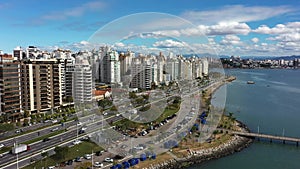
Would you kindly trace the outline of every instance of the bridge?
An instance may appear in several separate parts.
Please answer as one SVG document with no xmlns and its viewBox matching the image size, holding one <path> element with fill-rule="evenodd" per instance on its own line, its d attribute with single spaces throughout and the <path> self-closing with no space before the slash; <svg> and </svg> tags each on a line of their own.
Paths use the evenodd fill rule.
<svg viewBox="0 0 300 169">
<path fill-rule="evenodd" d="M 297 146 L 299 146 L 300 138 L 287 137 L 283 136 L 277 136 L 265 134 L 256 133 L 240 132 L 235 131 L 231 131 L 232 134 L 235 134 L 241 136 L 256 138 L 259 140 L 260 138 L 269 139 L 271 143 L 274 140 L 282 141 L 283 143 L 284 145 L 286 141 L 292 142 L 296 143 Z"/>
</svg>

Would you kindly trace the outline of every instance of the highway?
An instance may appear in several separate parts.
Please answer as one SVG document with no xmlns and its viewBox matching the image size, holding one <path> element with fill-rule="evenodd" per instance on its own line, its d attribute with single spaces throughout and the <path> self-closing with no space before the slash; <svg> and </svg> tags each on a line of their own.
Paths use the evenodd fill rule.
<svg viewBox="0 0 300 169">
<path fill-rule="evenodd" d="M 43 149 L 44 150 L 50 149 L 55 147 L 65 142 L 76 139 L 78 135 L 78 131 L 81 127 L 76 127 L 77 122 L 73 121 L 68 123 L 63 126 L 59 125 L 53 126 L 30 133 L 19 136 L 15 138 L 8 139 L 0 142 L 7 146 L 12 146 L 15 142 L 19 143 L 27 141 L 32 139 L 38 137 L 38 131 L 40 136 L 45 135 L 50 133 L 52 129 L 57 128 L 60 130 L 67 128 L 72 128 L 65 132 L 58 135 L 54 136 L 48 141 L 45 142 L 41 141 L 34 143 L 30 145 L 31 149 L 30 151 L 24 152 L 19 154 L 18 157 L 19 160 L 33 155 L 35 156 L 39 156 Z M 103 127 L 107 127 L 107 125 L 104 126 L 103 120 L 107 121 L 108 123 L 115 122 L 124 118 L 123 116 L 113 116 L 103 119 L 103 115 L 102 117 L 96 115 L 92 115 L 96 118 L 93 118 L 92 123 L 90 116 L 79 119 L 79 121 L 83 123 L 87 128 L 85 133 L 78 136 L 87 135 L 101 129 Z M 13 164 L 17 160 L 17 156 L 12 154 L 5 154 L 0 160 L 0 168 L 7 169 L 11 169 L 9 168 L 17 166 L 8 164 Z M 192 88 L 194 89 L 189 88 L 189 92 L 186 96 L 204 89 L 199 87 Z M 30 162 L 30 158 L 21 163 L 27 164 Z M 154 102 L 158 102 L 161 100 L 157 100 Z M 123 112 L 119 114 L 126 113 Z M 167 98 L 162 98 L 165 99 Z M 68 143 L 71 144 L 73 143 Z"/>
<path fill-rule="evenodd" d="M 32 155 L 39 154 L 44 150 L 58 146 L 58 145 L 70 140 L 74 140 L 78 136 L 88 135 L 88 134 L 101 129 L 102 125 L 102 118 L 101 120 L 99 116 L 94 122 L 90 122 L 90 118 L 86 117 L 84 117 L 85 121 L 81 120 L 80 118 L 80 122 L 87 127 L 86 131 L 84 134 L 78 135 L 77 134 L 81 127 L 80 126 L 76 127 L 77 122 L 72 123 L 74 127 L 74 128 L 58 135 L 51 137 L 50 140 L 45 142 L 41 141 L 31 144 L 30 143 L 31 150 L 27 151 L 28 152 L 23 152 L 18 155 L 18 159 L 20 160 L 21 159 Z M 3 156 L 0 160 L 0 167 L 4 169 L 8 168 L 6 169 L 13 167 L 11 166 L 6 166 L 16 161 L 17 161 L 17 155 L 12 154 L 8 153 Z M 113 116 L 105 119 L 103 120 L 112 121 L 114 122 L 123 119 L 123 117 L 121 116 Z M 28 139 L 29 136 L 23 136 L 22 139 Z M 50 129 L 44 129 L 47 131 L 42 131 L 49 133 Z M 30 162 L 30 158 L 27 162 L 27 163 Z M 31 134 L 29 135 L 33 135 L 35 134 Z"/>
<path fill-rule="evenodd" d="M 5 146 L 9 147 L 13 146 L 16 141 L 18 144 L 24 142 L 34 139 L 34 138 L 49 134 L 50 132 L 51 134 L 51 130 L 56 129 L 61 130 L 69 127 L 74 126 L 78 123 L 74 121 L 68 121 L 70 122 L 66 122 L 63 127 L 61 124 L 59 124 L 51 126 L 38 130 L 27 133 L 21 135 L 15 136 L 17 137 L 10 138 L 0 141 L 0 144 L 4 144 Z M 84 121 L 89 119 L 91 115 L 89 116 L 83 117 L 82 120 Z"/>
</svg>

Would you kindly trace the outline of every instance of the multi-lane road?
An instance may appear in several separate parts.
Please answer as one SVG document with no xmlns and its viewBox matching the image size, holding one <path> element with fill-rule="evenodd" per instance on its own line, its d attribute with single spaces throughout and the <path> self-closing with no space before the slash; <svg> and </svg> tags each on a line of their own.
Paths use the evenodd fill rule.
<svg viewBox="0 0 300 169">
<path fill-rule="evenodd" d="M 64 126 L 58 125 L 53 126 L 49 127 L 36 131 L 5 140 L 1 141 L 0 142 L 6 146 L 13 146 L 15 142 L 20 143 L 34 139 L 34 138 L 49 134 L 53 129 L 63 130 L 68 127 L 70 129 L 58 135 L 54 136 L 49 140 L 44 142 L 42 141 L 36 142 L 30 145 L 31 150 L 21 153 L 17 156 L 9 153 L 4 155 L 0 160 L 0 168 L 9 169 L 16 168 L 17 157 L 19 161 L 20 159 L 19 167 L 29 164 L 31 159 L 36 157 L 40 159 L 40 155 L 43 150 L 53 150 L 55 146 L 64 145 L 62 144 L 68 145 L 72 144 L 72 141 L 76 139 L 78 136 L 81 137 L 84 135 L 87 135 L 101 129 L 103 126 L 107 128 L 107 125 L 104 126 L 104 120 L 111 122 L 115 122 L 124 118 L 123 116 L 113 116 L 105 118 L 93 114 L 93 118 L 90 116 L 80 118 L 80 122 L 87 127 L 85 134 L 78 135 L 78 130 L 81 127 L 77 125 L 78 121 L 67 122 Z M 204 88 L 194 87 L 193 89 L 189 88 L 189 92 L 188 90 L 187 93 L 193 93 L 197 90 L 201 90 Z"/>
</svg>

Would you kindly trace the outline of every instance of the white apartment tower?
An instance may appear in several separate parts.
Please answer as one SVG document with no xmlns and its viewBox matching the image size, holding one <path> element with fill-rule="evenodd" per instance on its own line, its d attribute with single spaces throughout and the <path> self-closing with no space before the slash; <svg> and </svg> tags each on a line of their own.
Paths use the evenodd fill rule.
<svg viewBox="0 0 300 169">
<path fill-rule="evenodd" d="M 121 81 L 120 70 L 120 66 L 119 55 L 117 51 L 113 51 L 108 48 L 106 48 L 105 55 L 101 58 L 100 65 L 100 72 L 99 70 L 100 78 L 100 82 L 107 83 L 120 83 Z"/>
<path fill-rule="evenodd" d="M 141 58 L 135 58 L 133 61 L 131 68 L 131 74 L 132 78 L 131 80 L 130 87 L 133 88 L 149 89 L 151 88 L 152 74 L 152 67 L 150 61 L 151 60 L 147 60 L 141 61 Z"/>
<path fill-rule="evenodd" d="M 92 100 L 92 91 L 93 87 L 92 74 L 92 70 L 90 65 L 87 59 L 81 58 L 76 58 L 76 62 L 74 68 L 73 67 L 74 72 L 73 77 L 73 92 L 72 90 L 74 100 L 75 102 L 80 103 L 91 102 Z"/>
</svg>

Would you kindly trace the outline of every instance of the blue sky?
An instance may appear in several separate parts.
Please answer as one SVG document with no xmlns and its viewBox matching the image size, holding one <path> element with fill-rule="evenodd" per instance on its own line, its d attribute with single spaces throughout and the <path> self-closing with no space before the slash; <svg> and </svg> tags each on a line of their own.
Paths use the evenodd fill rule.
<svg viewBox="0 0 300 169">
<path fill-rule="evenodd" d="M 210 53 L 212 47 L 218 54 L 227 55 L 236 55 L 253 56 L 300 55 L 300 2 L 296 0 L 282 1 L 284 0 L 254 0 L 250 1 L 234 0 L 227 1 L 213 0 L 166 0 L 162 1 L 156 0 L 149 1 L 133 0 L 113 0 L 109 1 L 99 0 L 84 1 L 80 0 L 67 1 L 57 0 L 48 1 L 28 0 L 24 1 L 18 0 L 0 0 L 0 13 L 0 28 L 1 34 L 0 49 L 10 54 L 15 46 L 21 46 L 25 48 L 29 45 L 33 45 L 38 46 L 43 49 L 51 50 L 57 48 L 69 48 L 73 50 L 78 50 L 90 44 L 91 38 L 99 28 L 121 17 L 131 21 L 133 17 L 126 17 L 128 15 L 145 12 L 155 12 L 171 14 L 173 16 L 153 15 L 154 19 L 150 20 L 148 19 L 151 14 L 141 15 L 134 21 L 128 22 L 120 21 L 121 24 L 112 24 L 105 29 L 109 30 L 112 29 L 121 30 L 127 33 L 141 33 L 134 26 L 138 24 L 141 25 L 151 21 L 151 26 L 155 25 L 154 20 L 158 26 L 152 29 L 148 27 L 144 31 L 152 36 L 147 40 L 145 46 L 157 49 L 161 48 L 171 50 L 188 45 L 202 53 Z M 181 21 L 176 16 L 188 20 L 194 25 L 191 27 L 186 27 L 187 24 L 177 24 Z M 116 45 L 125 48 L 129 45 L 133 46 L 133 40 L 129 40 L 127 45 L 124 40 Z M 135 41 L 139 42 L 146 37 L 135 36 Z M 107 39 L 103 38 L 98 43 L 111 43 L 104 41 Z M 164 36 L 164 38 L 155 38 L 158 34 Z M 206 42 L 201 42 L 204 37 Z"/>
</svg>

